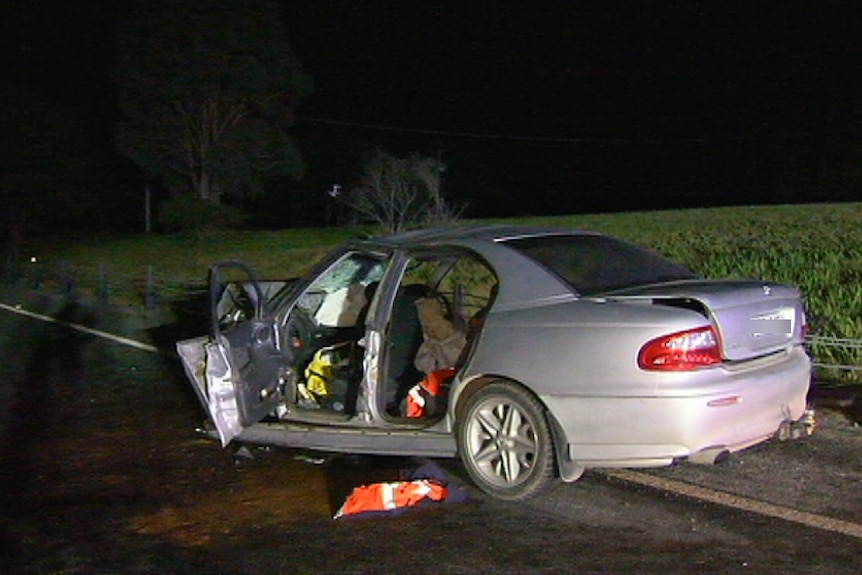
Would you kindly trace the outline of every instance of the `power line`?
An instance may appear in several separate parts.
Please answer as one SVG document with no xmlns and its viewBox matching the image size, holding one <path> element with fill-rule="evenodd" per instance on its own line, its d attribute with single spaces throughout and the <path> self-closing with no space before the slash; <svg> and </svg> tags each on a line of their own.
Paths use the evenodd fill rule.
<svg viewBox="0 0 862 575">
<path fill-rule="evenodd" d="M 620 138 L 585 137 L 559 137 L 528 135 L 482 133 L 396 126 L 318 117 L 302 116 L 297 121 L 385 132 L 482 140 L 511 141 L 534 143 L 569 144 L 652 144 L 656 145 L 669 144 L 704 144 L 738 142 L 753 142 L 789 139 L 798 139 L 840 133 L 857 133 L 862 121 L 849 122 L 842 128 L 774 133 L 754 136 L 700 137 L 668 138 L 660 137 Z"/>
<path fill-rule="evenodd" d="M 324 124 L 373 130 L 412 134 L 442 136 L 446 137 L 476 139 L 512 141 L 521 141 L 541 143 L 625 143 L 630 140 L 613 138 L 568 138 L 541 136 L 529 136 L 509 134 L 494 134 L 404 127 L 348 121 L 314 117 L 301 117 L 300 121 L 312 123 Z"/>
</svg>

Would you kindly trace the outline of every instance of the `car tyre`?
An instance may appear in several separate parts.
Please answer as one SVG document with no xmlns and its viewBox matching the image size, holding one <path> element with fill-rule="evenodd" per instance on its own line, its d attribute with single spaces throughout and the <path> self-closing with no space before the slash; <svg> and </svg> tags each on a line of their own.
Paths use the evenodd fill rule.
<svg viewBox="0 0 862 575">
<path fill-rule="evenodd" d="M 548 486 L 555 474 L 553 441 L 543 405 L 524 388 L 512 382 L 498 381 L 485 386 L 467 399 L 458 429 L 457 438 L 459 453 L 467 472 L 478 487 L 490 495 L 506 500 L 523 500 L 535 495 Z"/>
</svg>

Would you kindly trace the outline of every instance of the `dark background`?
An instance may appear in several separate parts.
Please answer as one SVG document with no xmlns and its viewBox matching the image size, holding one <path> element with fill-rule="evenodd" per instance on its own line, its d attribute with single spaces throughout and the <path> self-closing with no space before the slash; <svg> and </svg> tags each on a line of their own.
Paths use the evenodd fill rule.
<svg viewBox="0 0 862 575">
<path fill-rule="evenodd" d="M 295 132 L 308 169 L 302 181 L 284 183 L 279 193 L 299 207 L 266 224 L 298 225 L 315 222 L 327 190 L 334 184 L 351 187 L 358 183 L 363 155 L 376 146 L 396 155 L 437 155 L 445 162 L 444 191 L 472 216 L 568 213 L 739 204 L 857 200 L 860 182 L 862 114 L 861 9 L 848 2 L 472 2 L 308 1 L 284 0 L 284 24 L 292 46 L 315 83 L 315 92 L 299 107 Z M 109 214 L 99 225 L 123 220 L 121 206 L 142 195 L 143 180 L 137 169 L 114 153 L 111 136 L 119 115 L 108 73 L 113 55 L 115 21 L 130 9 L 131 1 L 7 2 L 1 32 L 6 80 L 30 86 L 70 107 L 87 125 L 88 143 L 104 163 L 91 185 L 104 193 Z"/>
</svg>

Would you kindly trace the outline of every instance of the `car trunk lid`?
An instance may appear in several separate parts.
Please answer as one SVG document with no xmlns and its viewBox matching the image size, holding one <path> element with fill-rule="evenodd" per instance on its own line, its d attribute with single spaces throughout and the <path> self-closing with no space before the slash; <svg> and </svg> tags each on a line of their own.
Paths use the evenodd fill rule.
<svg viewBox="0 0 862 575">
<path fill-rule="evenodd" d="M 723 357 L 731 362 L 754 358 L 778 351 L 790 344 L 801 344 L 803 339 L 804 307 L 798 291 L 791 286 L 748 280 L 689 280 L 622 289 L 605 295 L 606 299 L 618 301 L 645 300 L 658 305 L 673 305 L 697 303 L 716 328 L 721 339 Z"/>
</svg>

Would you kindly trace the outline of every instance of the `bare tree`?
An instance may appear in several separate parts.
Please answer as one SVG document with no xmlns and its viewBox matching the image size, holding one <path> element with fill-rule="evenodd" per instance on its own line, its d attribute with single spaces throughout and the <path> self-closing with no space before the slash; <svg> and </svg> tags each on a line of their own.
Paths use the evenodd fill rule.
<svg viewBox="0 0 862 575">
<path fill-rule="evenodd" d="M 360 219 L 377 223 L 390 232 L 398 232 L 418 224 L 426 225 L 442 223 L 456 219 L 460 214 L 446 202 L 442 194 L 442 179 L 443 165 L 440 159 L 415 155 L 407 158 L 399 158 L 378 149 L 365 165 L 362 185 L 349 193 L 343 201 Z"/>
</svg>

